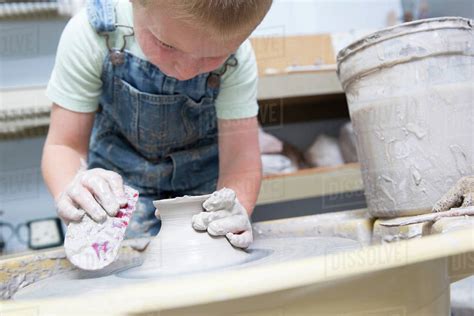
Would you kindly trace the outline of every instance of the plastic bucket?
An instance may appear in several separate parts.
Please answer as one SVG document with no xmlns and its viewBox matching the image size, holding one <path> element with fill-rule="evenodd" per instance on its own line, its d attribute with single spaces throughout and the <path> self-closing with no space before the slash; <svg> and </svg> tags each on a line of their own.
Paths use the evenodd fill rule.
<svg viewBox="0 0 474 316">
<path fill-rule="evenodd" d="M 393 217 L 420 214 L 431 211 L 433 204 L 463 176 L 473 174 L 474 137 L 474 46 L 473 20 L 460 18 L 438 18 L 407 23 L 380 31 L 353 43 L 338 54 L 338 75 L 347 96 L 350 113 L 357 139 L 358 150 L 369 211 L 374 217 Z"/>
</svg>

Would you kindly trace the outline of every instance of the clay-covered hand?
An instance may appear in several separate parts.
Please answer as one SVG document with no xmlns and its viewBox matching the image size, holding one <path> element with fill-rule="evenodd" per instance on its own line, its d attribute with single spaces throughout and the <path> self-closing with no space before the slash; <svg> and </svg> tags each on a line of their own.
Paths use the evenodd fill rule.
<svg viewBox="0 0 474 316">
<path fill-rule="evenodd" d="M 58 215 L 67 223 L 80 221 L 86 213 L 95 221 L 100 223 L 106 220 L 107 214 L 111 216 L 115 216 L 119 209 L 127 203 L 122 178 L 118 173 L 98 168 L 96 169 L 86 170 L 82 169 L 78 172 L 73 180 L 63 192 L 59 196 L 56 200 Z"/>
<path fill-rule="evenodd" d="M 206 231 L 213 236 L 226 236 L 230 243 L 234 246 L 240 248 L 247 248 L 253 241 L 252 229 L 249 217 L 247 211 L 239 202 L 234 191 L 228 188 L 224 188 L 213 193 L 203 204 L 204 211 L 199 214 L 193 216 L 192 223 L 194 229 L 201 231 Z"/>
<path fill-rule="evenodd" d="M 467 176 L 462 178 L 437 202 L 435 204 L 432 211 L 435 212 L 447 211 L 448 210 L 455 207 L 467 207 L 474 206 L 474 176 Z"/>
</svg>

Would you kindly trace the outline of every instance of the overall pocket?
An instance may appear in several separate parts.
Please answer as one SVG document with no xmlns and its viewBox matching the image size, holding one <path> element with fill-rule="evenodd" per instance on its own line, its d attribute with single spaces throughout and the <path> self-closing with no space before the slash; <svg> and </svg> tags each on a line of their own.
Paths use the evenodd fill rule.
<svg viewBox="0 0 474 316">
<path fill-rule="evenodd" d="M 186 105 L 183 112 L 185 116 L 190 123 L 193 133 L 197 139 L 202 140 L 210 138 L 217 138 L 217 119 L 215 106 L 213 98 L 204 98 L 199 102 L 195 102 L 194 100 L 190 99 L 187 100 Z"/>
<path fill-rule="evenodd" d="M 116 99 L 117 119 L 121 121 L 127 131 L 133 135 L 136 149 L 149 160 L 158 160 L 168 153 L 191 145 L 208 132 L 212 116 L 215 125 L 215 110 L 212 98 L 204 97 L 197 102 L 184 95 L 161 95 L 142 92 L 120 78 L 115 78 L 114 86 Z"/>
</svg>

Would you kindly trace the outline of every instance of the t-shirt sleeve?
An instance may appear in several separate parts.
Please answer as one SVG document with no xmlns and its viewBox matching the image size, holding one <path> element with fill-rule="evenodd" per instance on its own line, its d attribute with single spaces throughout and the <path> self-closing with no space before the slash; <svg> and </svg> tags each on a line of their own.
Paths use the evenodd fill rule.
<svg viewBox="0 0 474 316">
<path fill-rule="evenodd" d="M 47 97 L 53 102 L 64 108 L 76 112 L 94 112 L 97 110 L 102 88 L 102 83 L 101 78 L 103 58 L 105 57 L 105 42 L 104 38 L 98 35 L 89 23 L 85 8 L 69 21 L 62 34 L 57 51 L 55 63 L 46 91 Z"/>
<path fill-rule="evenodd" d="M 258 73 L 255 55 L 249 40 L 246 40 L 237 51 L 235 56 L 239 64 L 235 67 L 229 67 L 222 77 L 221 87 L 220 92 L 216 100 L 216 110 L 218 119 L 240 119 L 254 117 L 258 114 L 257 92 L 258 78 Z"/>
</svg>

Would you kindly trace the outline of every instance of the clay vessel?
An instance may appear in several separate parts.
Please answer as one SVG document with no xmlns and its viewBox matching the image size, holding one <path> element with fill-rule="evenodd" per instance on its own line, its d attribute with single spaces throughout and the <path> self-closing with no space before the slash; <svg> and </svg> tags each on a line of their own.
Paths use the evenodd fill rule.
<svg viewBox="0 0 474 316">
<path fill-rule="evenodd" d="M 156 276 L 169 275 L 209 270 L 239 264 L 248 260 L 248 252 L 232 247 L 225 237 L 212 237 L 206 232 L 198 232 L 192 228 L 192 216 L 203 211 L 202 204 L 210 195 L 203 196 L 188 196 L 165 200 L 154 201 L 154 205 L 157 209 L 156 215 L 161 218 L 162 224 L 159 234 L 154 238 L 146 249 L 144 263 L 139 267 L 123 272 L 122 275 L 127 277 L 146 278 Z"/>
</svg>

